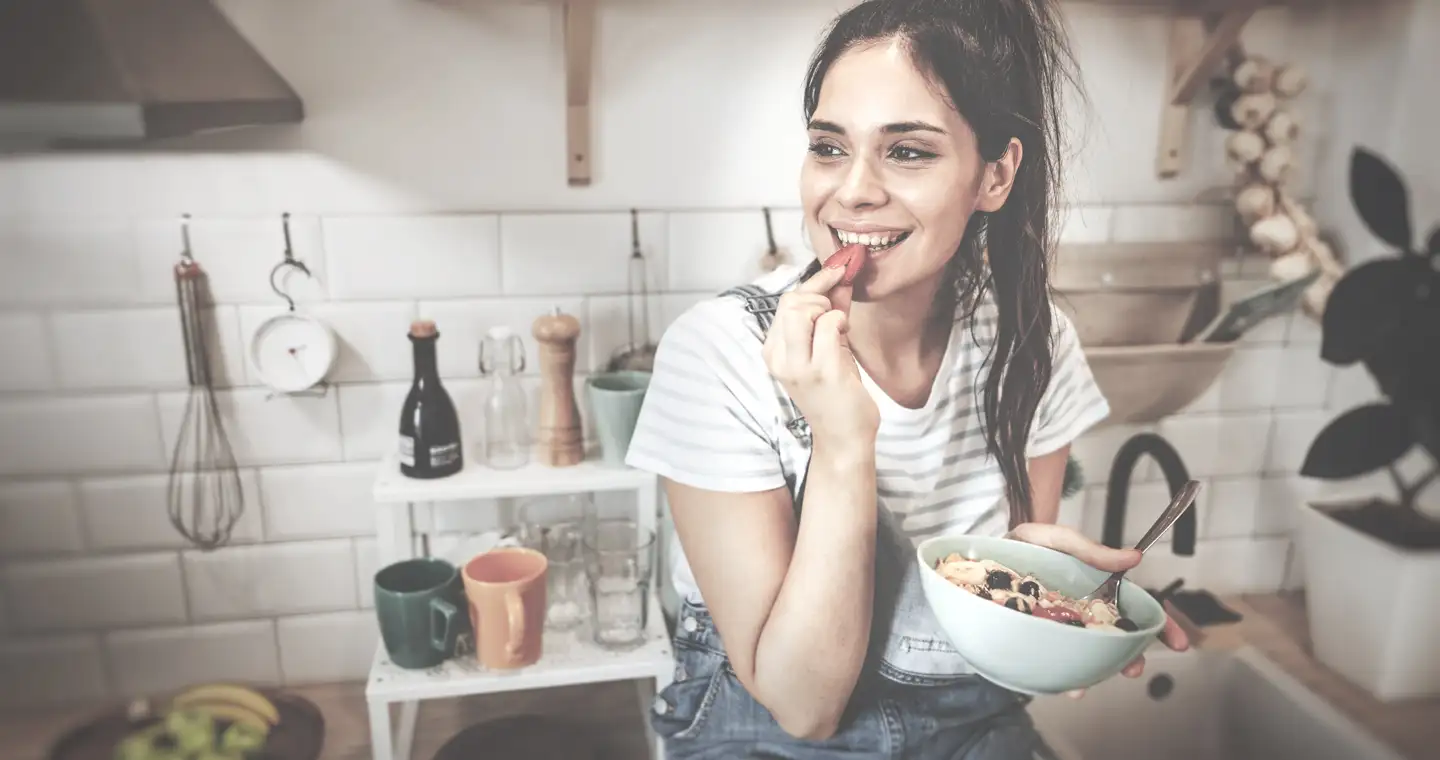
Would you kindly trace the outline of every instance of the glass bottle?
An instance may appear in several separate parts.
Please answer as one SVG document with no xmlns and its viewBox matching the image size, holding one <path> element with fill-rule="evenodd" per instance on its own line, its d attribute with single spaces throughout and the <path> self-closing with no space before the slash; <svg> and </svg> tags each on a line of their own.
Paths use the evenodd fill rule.
<svg viewBox="0 0 1440 760">
<path fill-rule="evenodd" d="M 403 404 L 399 428 L 399 448 L 400 470 L 407 477 L 429 479 L 445 477 L 459 472 L 464 467 L 460 427 L 455 405 L 440 381 L 437 365 L 436 345 L 439 335 L 434 322 L 429 320 L 418 320 L 412 323 L 409 338 L 413 345 L 414 374 L 411 388 Z"/>
<path fill-rule="evenodd" d="M 526 396 L 518 376 L 525 369 L 525 351 L 522 339 L 508 326 L 498 326 L 489 329 L 480 346 L 480 373 L 491 379 L 484 410 L 484 457 L 486 466 L 496 469 L 516 469 L 529 463 L 529 419 Z"/>
</svg>

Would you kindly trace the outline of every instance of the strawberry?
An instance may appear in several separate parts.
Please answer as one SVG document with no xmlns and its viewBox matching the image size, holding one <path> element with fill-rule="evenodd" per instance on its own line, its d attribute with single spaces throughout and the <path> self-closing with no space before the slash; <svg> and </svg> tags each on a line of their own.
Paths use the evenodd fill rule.
<svg viewBox="0 0 1440 760">
<path fill-rule="evenodd" d="M 824 262 L 826 267 L 844 266 L 846 270 L 841 285 L 851 285 L 866 262 L 868 250 L 864 244 L 855 243 L 844 246 Z"/>
</svg>

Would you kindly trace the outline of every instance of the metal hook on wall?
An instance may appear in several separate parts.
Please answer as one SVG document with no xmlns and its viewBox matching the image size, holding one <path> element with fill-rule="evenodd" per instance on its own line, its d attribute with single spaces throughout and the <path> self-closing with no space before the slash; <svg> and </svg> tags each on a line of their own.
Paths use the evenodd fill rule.
<svg viewBox="0 0 1440 760">
<path fill-rule="evenodd" d="M 782 262 L 785 256 L 779 249 L 776 243 L 773 230 L 770 207 L 762 207 L 763 212 L 767 244 L 766 250 L 762 257 L 760 266 L 763 271 L 774 271 Z"/>
<path fill-rule="evenodd" d="M 777 248 L 773 232 L 773 227 L 770 209 L 764 206 L 763 210 L 768 249 L 767 250 L 773 255 L 777 250 Z"/>
<path fill-rule="evenodd" d="M 191 216 L 188 212 L 182 215 L 181 229 L 183 249 L 182 247 L 181 257 L 184 262 L 193 262 L 193 258 L 189 227 Z"/>
<path fill-rule="evenodd" d="M 287 212 L 282 215 L 282 221 L 285 245 L 283 260 L 274 267 L 270 275 L 270 283 L 273 291 L 287 302 L 289 311 L 295 311 L 294 299 L 285 291 L 281 289 L 276 279 L 281 270 L 287 267 L 297 269 L 309 277 L 314 277 L 304 262 L 294 258 L 289 225 L 290 214 Z"/>
</svg>

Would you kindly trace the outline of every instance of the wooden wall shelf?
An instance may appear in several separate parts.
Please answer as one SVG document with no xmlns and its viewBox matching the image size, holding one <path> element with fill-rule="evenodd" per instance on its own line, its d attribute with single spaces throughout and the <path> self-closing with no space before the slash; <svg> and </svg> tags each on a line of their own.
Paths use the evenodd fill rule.
<svg viewBox="0 0 1440 760">
<path fill-rule="evenodd" d="M 1162 108 L 1157 173 L 1162 179 L 1176 177 L 1185 167 L 1188 114 L 1192 102 L 1219 65 L 1236 46 L 1241 31 L 1258 9 L 1269 6 L 1320 6 L 1342 1 L 1375 2 L 1379 0 L 1066 0 L 1070 2 L 1133 7 L 1171 14 L 1167 87 Z M 591 114 L 592 61 L 594 57 L 596 5 L 608 0 L 539 0 L 559 6 L 564 17 L 564 45 L 566 80 L 567 173 L 569 186 L 588 186 L 592 183 Z"/>
<path fill-rule="evenodd" d="M 1178 6 L 1172 19 L 1167 62 L 1167 90 L 1162 108 L 1156 165 L 1157 174 L 1162 180 L 1178 176 L 1185 167 L 1189 112 L 1195 97 L 1223 60 L 1237 46 L 1240 33 L 1251 18 L 1265 4 L 1265 0 L 1227 0 L 1223 2 L 1213 1 L 1198 5 Z"/>
<path fill-rule="evenodd" d="M 591 111 L 590 106 L 595 18 L 595 0 L 563 0 L 567 112 L 567 172 L 569 186 L 588 186 L 591 182 Z"/>
</svg>

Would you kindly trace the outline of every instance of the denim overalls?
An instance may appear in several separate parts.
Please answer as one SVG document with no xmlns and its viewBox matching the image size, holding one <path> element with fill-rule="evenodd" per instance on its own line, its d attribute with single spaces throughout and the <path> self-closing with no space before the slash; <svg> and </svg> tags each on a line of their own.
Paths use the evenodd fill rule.
<svg viewBox="0 0 1440 760">
<path fill-rule="evenodd" d="M 1029 698 L 995 685 L 975 675 L 945 637 L 923 597 L 913 545 L 882 509 L 875 546 L 874 605 L 871 642 L 862 674 L 835 736 L 820 742 L 799 741 L 780 728 L 767 709 L 754 700 L 734 675 L 716 628 L 704 607 L 685 599 L 680 608 L 674 638 L 676 669 L 674 681 L 657 696 L 650 718 L 656 733 L 665 739 L 668 760 L 748 758 L 915 760 L 1032 760 L 1044 747 L 1025 709 Z M 786 474 L 798 514 L 802 506 L 810 440 L 805 420 L 776 383 L 789 436 L 780 435 L 780 445 L 797 447 L 798 472 Z M 749 284 L 721 294 L 744 299 L 748 311 L 756 317 L 762 339 L 773 318 L 779 295 Z M 801 277 L 802 281 L 819 269 L 815 263 Z"/>
</svg>

